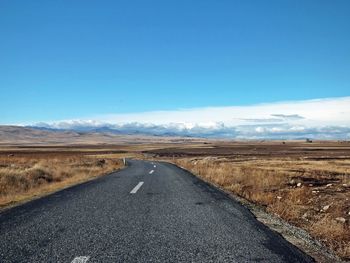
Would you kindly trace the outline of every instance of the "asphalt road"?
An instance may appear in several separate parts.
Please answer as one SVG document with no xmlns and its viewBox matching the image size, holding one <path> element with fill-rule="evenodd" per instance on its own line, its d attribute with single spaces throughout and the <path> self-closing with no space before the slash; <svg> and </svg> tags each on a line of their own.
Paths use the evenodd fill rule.
<svg viewBox="0 0 350 263">
<path fill-rule="evenodd" d="M 257 221 L 249 211 L 231 199 L 225 194 L 209 186 L 187 172 L 170 164 L 129 160 L 128 168 L 101 178 L 73 187 L 11 209 L 0 214 L 0 262 L 164 262 L 313 262 L 313 260 L 281 237 Z"/>
</svg>

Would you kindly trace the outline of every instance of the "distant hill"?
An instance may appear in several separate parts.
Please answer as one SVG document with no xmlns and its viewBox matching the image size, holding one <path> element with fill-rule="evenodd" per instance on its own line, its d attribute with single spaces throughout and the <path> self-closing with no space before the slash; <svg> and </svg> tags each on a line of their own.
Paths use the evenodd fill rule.
<svg viewBox="0 0 350 263">
<path fill-rule="evenodd" d="M 113 144 L 159 142 L 172 142 L 197 141 L 201 139 L 169 136 L 159 136 L 139 134 L 122 134 L 117 131 L 112 131 L 108 129 L 98 129 L 86 131 L 57 130 L 53 129 L 32 127 L 12 126 L 8 126 L 0 125 L 0 145 L 38 145 L 42 144 L 44 145 L 49 144 L 58 145 L 62 144 L 67 145 L 78 145 L 82 144 L 86 145 L 93 144 Z"/>
</svg>

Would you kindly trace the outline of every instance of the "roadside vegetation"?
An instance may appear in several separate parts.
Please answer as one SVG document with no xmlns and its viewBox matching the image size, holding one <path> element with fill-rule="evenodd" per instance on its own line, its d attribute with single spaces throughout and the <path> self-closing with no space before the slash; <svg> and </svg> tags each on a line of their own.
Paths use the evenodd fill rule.
<svg viewBox="0 0 350 263">
<path fill-rule="evenodd" d="M 28 154 L 21 156 L 17 156 L 12 154 L 6 155 L 0 155 L 0 208 L 10 205 L 14 203 L 23 201 L 55 191 L 80 182 L 86 181 L 92 178 L 106 174 L 119 169 L 123 167 L 123 163 L 121 159 L 104 157 L 85 155 L 81 154 L 79 155 L 59 154 Z"/>
<path fill-rule="evenodd" d="M 83 146 L 59 146 L 23 147 L 14 146 L 2 147 L 0 153 L 0 208 L 34 198 L 117 170 L 123 167 L 122 157 L 129 157 L 171 161 L 185 168 L 205 180 L 246 199 L 262 207 L 292 224 L 304 229 L 317 239 L 324 243 L 343 259 L 350 260 L 350 142 L 301 142 L 297 141 L 281 142 L 216 142 L 212 141 L 198 142 L 171 142 L 166 143 Z"/>
<path fill-rule="evenodd" d="M 257 204 L 265 206 L 266 210 L 277 215 L 287 221 L 308 231 L 311 235 L 325 243 L 329 247 L 339 256 L 344 259 L 350 259 L 350 159 L 323 158 L 315 160 L 304 158 L 254 158 L 235 157 L 223 157 L 175 158 L 171 160 L 207 181 Z"/>
</svg>

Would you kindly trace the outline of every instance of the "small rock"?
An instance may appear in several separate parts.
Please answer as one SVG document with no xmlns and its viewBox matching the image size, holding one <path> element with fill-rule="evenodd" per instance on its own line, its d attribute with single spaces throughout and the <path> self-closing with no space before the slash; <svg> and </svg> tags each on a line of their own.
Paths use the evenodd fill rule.
<svg viewBox="0 0 350 263">
<path fill-rule="evenodd" d="M 291 185 L 295 185 L 295 180 L 293 179 L 291 180 L 290 180 L 289 184 Z"/>
<path fill-rule="evenodd" d="M 302 218 L 306 219 L 308 215 L 308 214 L 309 213 L 305 212 L 302 217 Z"/>
<path fill-rule="evenodd" d="M 312 193 L 315 194 L 320 192 L 317 190 L 313 190 Z"/>
<path fill-rule="evenodd" d="M 302 184 L 299 182 L 298 184 L 297 182 L 297 187 L 301 187 Z"/>
<path fill-rule="evenodd" d="M 101 159 L 97 161 L 96 164 L 96 165 L 101 167 L 105 165 L 106 164 L 106 160 L 105 159 Z"/>
<path fill-rule="evenodd" d="M 310 187 L 314 186 L 312 185 L 314 184 L 309 184 Z"/>
<path fill-rule="evenodd" d="M 349 210 L 348 215 L 350 215 L 350 211 Z"/>
<path fill-rule="evenodd" d="M 345 223 L 346 221 L 346 219 L 342 217 L 337 217 L 336 220 L 337 221 L 341 223 Z"/>
<path fill-rule="evenodd" d="M 322 210 L 323 211 L 327 211 L 330 207 L 330 205 L 327 205 L 323 207 Z"/>
<path fill-rule="evenodd" d="M 327 184 L 326 187 L 328 187 L 332 186 L 331 182 L 330 184 Z"/>
<path fill-rule="evenodd" d="M 343 184 L 344 188 L 345 187 L 349 186 L 347 184 Z"/>
<path fill-rule="evenodd" d="M 280 200 L 283 198 L 281 196 L 277 196 L 277 199 Z"/>
</svg>

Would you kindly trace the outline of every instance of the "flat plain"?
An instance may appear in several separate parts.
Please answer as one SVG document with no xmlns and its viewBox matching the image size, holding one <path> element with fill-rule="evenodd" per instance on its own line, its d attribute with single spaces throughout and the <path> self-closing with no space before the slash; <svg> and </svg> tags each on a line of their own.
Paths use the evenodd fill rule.
<svg viewBox="0 0 350 263">
<path fill-rule="evenodd" d="M 155 157 L 173 162 L 183 167 L 205 180 L 263 207 L 269 212 L 278 216 L 290 223 L 306 230 L 314 237 L 324 243 L 339 256 L 344 259 L 350 259 L 350 230 L 349 226 L 350 212 L 350 143 L 343 141 L 318 141 L 314 142 L 294 141 L 257 141 L 253 142 L 223 142 L 207 143 L 200 146 L 176 147 L 151 151 Z"/>
<path fill-rule="evenodd" d="M 349 226 L 350 212 L 350 143 L 343 141 L 244 141 L 186 140 L 168 141 L 163 139 L 156 143 L 148 139 L 138 143 L 110 143 L 101 144 L 39 145 L 13 145 L 3 143 L 0 149 L 0 203 L 3 208 L 26 201 L 93 178 L 121 169 L 123 158 L 131 158 L 169 161 L 185 168 L 197 176 L 262 207 L 268 212 L 276 215 L 290 223 L 308 231 L 313 237 L 322 242 L 344 260 L 350 259 L 350 230 Z"/>
</svg>

